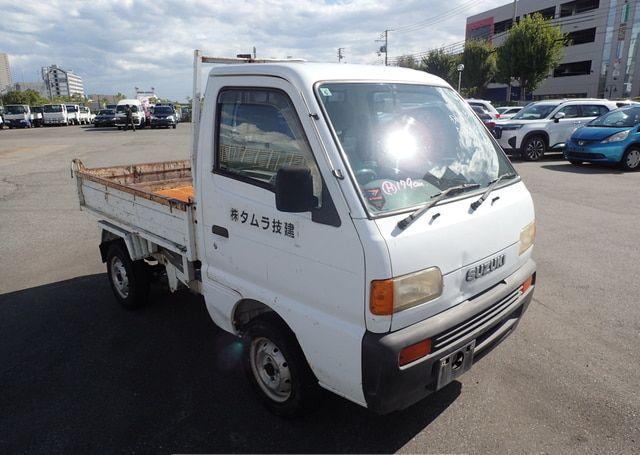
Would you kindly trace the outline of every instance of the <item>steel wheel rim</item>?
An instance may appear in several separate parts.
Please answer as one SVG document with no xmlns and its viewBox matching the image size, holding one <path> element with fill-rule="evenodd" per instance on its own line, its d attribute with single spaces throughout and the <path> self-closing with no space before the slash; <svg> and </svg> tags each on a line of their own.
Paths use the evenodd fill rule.
<svg viewBox="0 0 640 455">
<path fill-rule="evenodd" d="M 264 337 L 260 337 L 252 340 L 250 347 L 250 361 L 252 372 L 257 383 L 263 392 L 272 400 L 278 402 L 285 402 L 291 395 L 291 372 L 289 368 L 288 363 L 281 350 L 270 340 Z"/>
<path fill-rule="evenodd" d="M 527 156 L 532 159 L 536 159 L 541 157 L 544 151 L 545 146 L 543 141 L 539 139 L 535 139 L 530 141 L 527 145 Z"/>
<path fill-rule="evenodd" d="M 634 169 L 640 164 L 640 151 L 638 150 L 631 150 L 628 154 L 626 159 L 626 163 L 629 168 Z"/>
<path fill-rule="evenodd" d="M 127 274 L 126 269 L 122 261 L 119 257 L 113 257 L 111 261 L 111 276 L 114 287 L 121 298 L 126 299 L 129 294 L 129 282 Z"/>
</svg>

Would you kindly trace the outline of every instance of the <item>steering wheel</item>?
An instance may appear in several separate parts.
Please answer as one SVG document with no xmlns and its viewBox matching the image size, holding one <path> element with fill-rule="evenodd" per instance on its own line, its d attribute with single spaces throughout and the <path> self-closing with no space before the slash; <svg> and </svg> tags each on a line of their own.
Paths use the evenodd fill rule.
<svg viewBox="0 0 640 455">
<path fill-rule="evenodd" d="M 356 171 L 355 174 L 357 181 L 362 184 L 366 184 L 367 183 L 377 179 L 377 174 L 375 170 L 368 168 L 364 168 Z"/>
</svg>

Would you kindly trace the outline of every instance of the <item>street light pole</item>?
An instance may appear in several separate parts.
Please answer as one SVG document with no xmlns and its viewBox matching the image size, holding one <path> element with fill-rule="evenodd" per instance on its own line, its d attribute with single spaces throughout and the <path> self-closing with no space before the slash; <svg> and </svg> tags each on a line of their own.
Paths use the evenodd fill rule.
<svg viewBox="0 0 640 455">
<path fill-rule="evenodd" d="M 464 64 L 459 64 L 457 67 L 457 71 L 459 72 L 458 87 L 458 93 L 460 93 L 461 89 L 461 79 L 462 73 L 464 70 Z"/>
</svg>

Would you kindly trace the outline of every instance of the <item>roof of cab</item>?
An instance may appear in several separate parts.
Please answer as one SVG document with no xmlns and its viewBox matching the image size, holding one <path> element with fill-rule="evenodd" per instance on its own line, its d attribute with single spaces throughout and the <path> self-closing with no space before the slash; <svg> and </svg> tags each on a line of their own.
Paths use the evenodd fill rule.
<svg viewBox="0 0 640 455">
<path fill-rule="evenodd" d="M 346 64 L 329 63 L 289 62 L 280 62 L 276 63 L 246 63 L 217 65 L 210 70 L 210 76 L 275 76 L 280 77 L 292 83 L 299 83 L 304 86 L 310 86 L 320 81 L 365 81 L 411 83 L 440 86 L 449 86 L 444 80 L 426 72 L 391 66 Z"/>
</svg>

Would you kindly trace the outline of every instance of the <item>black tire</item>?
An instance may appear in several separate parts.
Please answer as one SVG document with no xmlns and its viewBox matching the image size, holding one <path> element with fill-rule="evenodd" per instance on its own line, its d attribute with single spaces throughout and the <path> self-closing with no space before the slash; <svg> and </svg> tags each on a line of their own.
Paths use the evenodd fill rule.
<svg viewBox="0 0 640 455">
<path fill-rule="evenodd" d="M 122 130 L 122 127 L 120 126 L 117 127 L 118 130 Z"/>
<path fill-rule="evenodd" d="M 541 160 L 546 152 L 546 142 L 543 136 L 537 135 L 533 135 L 526 138 L 525 142 L 522 145 L 522 154 L 523 158 L 527 161 L 537 161 Z"/>
<path fill-rule="evenodd" d="M 629 171 L 636 171 L 640 169 L 640 148 L 635 147 L 631 147 L 625 152 L 621 161 L 621 166 L 624 170 Z"/>
<path fill-rule="evenodd" d="M 310 368 L 294 334 L 275 313 L 267 313 L 251 321 L 247 326 L 243 334 L 243 362 L 247 378 L 265 406 L 274 414 L 284 417 L 294 417 L 305 413 L 317 406 L 320 390 L 318 382 Z"/>
<path fill-rule="evenodd" d="M 579 166 L 583 164 L 583 162 L 578 160 L 569 160 L 569 161 L 572 165 Z"/>
<path fill-rule="evenodd" d="M 147 268 L 144 260 L 132 261 L 125 247 L 120 242 L 113 242 L 109 248 L 107 255 L 107 272 L 110 284 L 114 295 L 119 303 L 126 309 L 133 309 L 138 308 L 147 303 L 148 299 L 150 282 Z"/>
<path fill-rule="evenodd" d="M 176 129 L 176 124 L 173 124 L 172 127 L 174 129 Z"/>
</svg>

